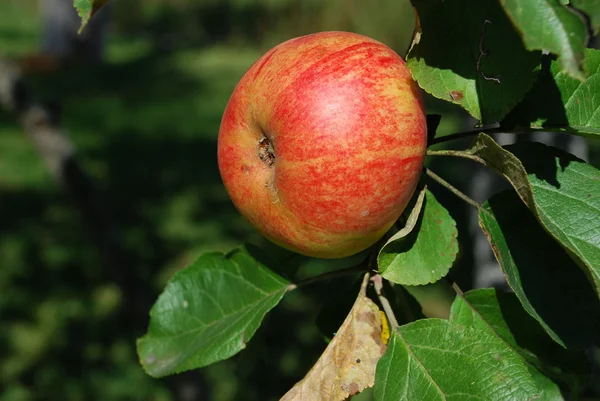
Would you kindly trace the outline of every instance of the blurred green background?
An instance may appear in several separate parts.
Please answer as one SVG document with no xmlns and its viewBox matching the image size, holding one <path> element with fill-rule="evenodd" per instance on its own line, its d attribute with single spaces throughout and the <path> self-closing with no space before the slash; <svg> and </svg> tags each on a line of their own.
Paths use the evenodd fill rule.
<svg viewBox="0 0 600 401">
<path fill-rule="evenodd" d="M 415 19 L 407 0 L 229 0 L 129 0 L 113 3 L 104 63 L 95 66 L 74 64 L 46 73 L 29 73 L 26 83 L 43 100 L 61 110 L 61 123 L 77 150 L 77 161 L 96 189 L 100 209 L 108 211 L 117 244 L 123 254 L 114 260 L 104 258 L 96 238 L 70 195 L 53 180 L 41 158 L 14 117 L 0 110 L 0 400 L 276 400 L 304 375 L 326 344 L 315 323 L 319 307 L 340 295 L 323 284 L 292 293 L 269 316 L 246 350 L 236 357 L 201 370 L 161 380 L 152 379 L 141 370 L 135 352 L 135 339 L 145 333 L 148 310 L 173 272 L 182 268 L 203 251 L 227 251 L 247 240 L 261 242 L 260 238 L 233 208 L 221 184 L 216 161 L 216 139 L 221 115 L 231 92 L 246 69 L 266 50 L 285 39 L 322 30 L 347 30 L 372 36 L 404 55 L 410 40 Z M 38 0 L 0 0 L 0 53 L 16 61 L 40 51 L 41 21 Z M 441 134 L 465 129 L 466 116 L 455 107 L 428 99 L 429 112 L 443 114 Z M 464 251 L 455 270 L 468 287 L 472 258 Z M 465 211 L 459 201 L 450 197 L 444 200 L 462 229 L 465 225 Z M 306 274 L 327 268 L 320 262 L 302 259 L 288 263 L 302 266 Z M 445 166 L 441 175 L 457 177 L 464 185 L 465 173 Z M 334 284 L 346 289 L 352 282 L 344 279 Z M 467 235 L 461 236 L 463 249 L 470 247 Z"/>
</svg>

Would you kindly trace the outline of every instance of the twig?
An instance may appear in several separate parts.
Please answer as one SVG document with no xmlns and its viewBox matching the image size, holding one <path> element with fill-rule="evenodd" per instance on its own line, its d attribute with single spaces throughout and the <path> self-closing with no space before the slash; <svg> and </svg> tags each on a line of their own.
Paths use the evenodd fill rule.
<svg viewBox="0 0 600 401">
<path fill-rule="evenodd" d="M 378 298 L 390 323 L 390 326 L 393 332 L 399 327 L 399 325 L 392 308 L 388 300 L 383 293 L 383 281 L 381 275 L 376 274 L 371 277 L 371 280 L 374 284 L 374 288 L 376 292 Z"/>
<path fill-rule="evenodd" d="M 476 68 L 483 78 L 488 81 L 492 81 L 499 84 L 502 83 L 498 76 L 496 77 L 487 77 L 481 70 L 481 61 L 482 57 L 486 56 L 489 54 L 484 50 L 483 45 L 486 33 L 486 25 L 492 22 L 486 19 L 483 25 L 483 30 L 479 44 L 479 56 L 477 62 Z"/>
<path fill-rule="evenodd" d="M 449 150 L 446 149 L 442 150 L 427 150 L 427 156 L 445 156 L 458 157 L 468 159 L 487 166 L 484 159 L 476 155 L 469 153 L 466 151 Z"/>
<path fill-rule="evenodd" d="M 505 128 L 499 127 L 485 129 L 481 129 L 455 133 L 436 138 L 432 140 L 430 146 L 450 141 L 457 140 L 478 135 L 480 133 L 485 133 L 490 135 L 497 134 L 521 134 L 539 132 L 566 132 L 564 127 L 556 127 L 548 126 L 543 128 L 525 127 L 519 128 L 515 131 L 509 131 Z"/>
<path fill-rule="evenodd" d="M 499 128 L 492 128 L 490 129 L 485 129 L 473 130 L 462 132 L 455 133 L 435 138 L 431 141 L 430 146 L 450 141 L 462 139 L 475 136 L 481 133 L 492 134 L 501 133 L 505 132 Z"/>
<path fill-rule="evenodd" d="M 491 214 L 487 210 L 482 207 L 483 206 L 459 190 L 451 184 L 446 181 L 438 175 L 429 169 L 425 167 L 425 172 L 428 176 L 441 185 L 450 191 L 458 197 L 467 203 L 474 207 L 479 211 L 483 211 L 484 213 Z"/>
<path fill-rule="evenodd" d="M 453 290 L 458 294 L 461 298 L 464 297 L 464 293 L 460 288 L 456 282 L 455 281 L 452 285 Z"/>
<path fill-rule="evenodd" d="M 296 283 L 291 284 L 287 287 L 287 291 L 291 291 L 296 289 L 299 287 L 304 286 L 318 282 L 342 277 L 358 273 L 367 271 L 367 265 L 363 260 L 360 264 L 346 268 L 333 271 L 314 276 L 301 280 Z"/>
</svg>

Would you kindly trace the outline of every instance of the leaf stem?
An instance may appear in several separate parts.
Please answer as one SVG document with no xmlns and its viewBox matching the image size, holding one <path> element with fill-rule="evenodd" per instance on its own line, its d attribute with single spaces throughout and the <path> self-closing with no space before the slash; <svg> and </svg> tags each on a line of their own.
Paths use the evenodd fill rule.
<svg viewBox="0 0 600 401">
<path fill-rule="evenodd" d="M 395 331 L 399 326 L 399 325 L 389 301 L 383 292 L 383 280 L 380 274 L 376 274 L 371 277 L 371 281 L 374 283 L 374 289 L 388 319 L 390 324 L 391 329 Z"/>
<path fill-rule="evenodd" d="M 287 287 L 287 291 L 291 291 L 296 289 L 299 287 L 311 284 L 318 282 L 342 277 L 362 272 L 367 272 L 368 266 L 364 261 L 359 264 L 350 267 L 329 272 L 314 276 L 301 280 L 296 283 L 291 284 Z"/>
<path fill-rule="evenodd" d="M 473 154 L 469 153 L 469 151 L 453 150 L 427 150 L 427 156 L 441 156 L 458 157 L 468 159 L 487 166 L 485 160 L 480 157 Z"/>
<path fill-rule="evenodd" d="M 480 212 L 489 213 L 487 210 L 482 207 L 483 206 L 459 190 L 451 184 L 429 169 L 425 167 L 425 172 L 428 176 L 441 185 L 447 189 L 461 199 L 470 205 L 474 207 Z"/>
</svg>

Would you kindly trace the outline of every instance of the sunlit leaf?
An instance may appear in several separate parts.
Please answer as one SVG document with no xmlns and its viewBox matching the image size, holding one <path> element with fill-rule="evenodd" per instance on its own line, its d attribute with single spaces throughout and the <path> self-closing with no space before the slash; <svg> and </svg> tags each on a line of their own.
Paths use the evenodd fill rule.
<svg viewBox="0 0 600 401">
<path fill-rule="evenodd" d="M 378 256 L 378 263 L 379 271 L 384 278 L 393 282 L 405 285 L 422 285 L 434 282 L 445 276 L 451 267 L 458 252 L 457 232 L 456 224 L 446 209 L 437 201 L 431 192 L 427 190 L 426 195 L 422 192 L 406 223 L 405 227 L 393 236 L 382 248 Z"/>
<path fill-rule="evenodd" d="M 545 388 L 545 396 L 540 399 L 561 399 L 560 391 L 557 385 L 545 375 L 564 382 L 568 384 L 574 394 L 578 393 L 589 379 L 589 372 L 586 368 L 586 357 L 584 353 L 566 350 L 552 340 L 538 322 L 524 310 L 514 293 L 502 292 L 490 288 L 470 291 L 457 297 L 452 307 L 450 321 L 458 324 L 489 331 L 503 340 L 523 358 L 530 366 L 530 373 L 539 383 L 538 388 Z"/>
<path fill-rule="evenodd" d="M 189 267 L 175 274 L 171 279 L 150 312 L 150 322 L 148 333 L 137 341 L 138 353 L 143 367 L 152 376 L 159 377 L 205 366 L 230 357 L 243 349 L 255 333 L 266 313 L 278 304 L 288 288 L 289 283 L 269 270 L 243 250 L 238 250 L 226 255 L 215 253 L 205 254 Z"/>
<path fill-rule="evenodd" d="M 600 32 L 600 1 L 596 0 L 570 0 L 570 5 L 584 12 L 588 17 L 590 21 L 590 26 L 592 31 L 595 36 Z"/>
<path fill-rule="evenodd" d="M 534 82 L 540 61 L 540 53 L 526 50 L 517 32 L 497 0 L 481 0 L 477 1 L 459 0 L 450 1 L 430 0 L 412 0 L 418 13 L 422 31 L 415 41 L 407 57 L 407 64 L 420 87 L 437 98 L 460 105 L 477 119 L 487 123 L 498 121 L 522 99 Z"/>
<path fill-rule="evenodd" d="M 524 99 L 506 118 L 502 125 L 509 128 L 513 126 L 522 127 L 547 128 L 597 138 L 600 134 L 600 50 L 586 49 L 584 67 L 588 74 L 583 82 L 573 78 L 563 71 L 559 63 L 545 58 L 543 67 L 534 86 Z"/>
<path fill-rule="evenodd" d="M 557 0 L 501 0 L 501 3 L 515 25 L 520 31 L 526 47 L 531 50 L 545 50 L 558 55 L 561 69 L 567 72 L 571 77 L 581 80 L 585 79 L 585 72 L 583 67 L 584 51 L 587 40 L 587 34 L 583 18 L 563 5 Z"/>
<path fill-rule="evenodd" d="M 597 292 L 600 296 L 600 217 L 600 171 L 564 151 L 538 143 L 522 142 L 502 148 L 491 137 L 480 133 L 471 149 L 456 154 L 468 158 L 473 158 L 495 170 L 506 178 L 515 189 L 521 199 L 547 231 L 563 246 L 582 268 Z"/>
<path fill-rule="evenodd" d="M 528 369 L 522 358 L 503 341 L 488 331 L 463 326 L 439 319 L 424 319 L 401 327 L 393 333 L 388 348 L 378 364 L 376 374 L 375 401 L 422 400 L 434 401 L 439 400 L 455 401 L 472 400 L 486 400 L 495 401 L 536 399 L 539 393 Z"/>
<path fill-rule="evenodd" d="M 538 219 L 547 231 L 554 236 L 583 269 L 600 296 L 600 171 L 592 166 L 563 151 L 537 143 L 525 142 L 505 147 L 521 160 L 525 168 L 535 198 Z"/>
</svg>

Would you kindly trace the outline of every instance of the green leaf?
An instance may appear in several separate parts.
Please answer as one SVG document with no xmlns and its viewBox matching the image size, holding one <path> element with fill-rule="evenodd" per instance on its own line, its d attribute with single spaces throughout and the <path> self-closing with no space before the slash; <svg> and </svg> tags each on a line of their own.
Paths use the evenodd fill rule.
<svg viewBox="0 0 600 401">
<path fill-rule="evenodd" d="M 527 173 L 524 166 L 518 158 L 495 142 L 493 138 L 486 134 L 480 133 L 476 138 L 471 148 L 463 152 L 460 151 L 456 152 L 457 156 L 473 159 L 491 168 L 501 175 L 504 176 L 515 189 L 519 196 L 528 207 L 535 212 L 535 200 L 532 189 L 529 184 Z"/>
<path fill-rule="evenodd" d="M 600 134 L 600 80 L 600 50 L 586 49 L 584 67 L 589 75 L 583 82 L 571 77 L 562 70 L 558 62 L 545 58 L 542 70 L 535 85 L 525 98 L 506 118 L 501 124 L 506 127 L 515 126 L 541 128 L 563 131 L 597 138 Z"/>
<path fill-rule="evenodd" d="M 500 338 L 523 358 L 530 366 L 530 372 L 543 386 L 548 392 L 546 399 L 561 395 L 557 385 L 543 375 L 545 374 L 568 384 L 575 395 L 579 393 L 589 378 L 589 371 L 584 370 L 587 364 L 585 354 L 566 350 L 562 348 L 551 339 L 538 322 L 525 311 L 514 293 L 503 293 L 490 288 L 474 290 L 458 296 L 452 307 L 450 322 L 489 331 Z"/>
<path fill-rule="evenodd" d="M 536 401 L 561 401 L 565 400 L 560 389 L 555 382 L 554 382 L 549 378 L 533 367 L 529 366 L 529 371 L 534 381 L 539 393 L 539 395 Z"/>
<path fill-rule="evenodd" d="M 527 312 L 536 319 L 549 335 L 561 346 L 576 349 L 584 349 L 600 337 L 600 304 L 586 277 L 563 248 L 540 226 L 533 215 L 525 206 L 513 191 L 509 190 L 493 197 L 484 205 L 484 210 L 479 213 L 479 222 L 486 235 L 511 287 Z"/>
<path fill-rule="evenodd" d="M 287 290 L 289 283 L 266 268 L 243 250 L 238 250 L 226 255 L 215 253 L 205 254 L 190 266 L 174 275 L 151 310 L 149 332 L 137 342 L 138 353 L 143 367 L 151 376 L 159 377 L 205 366 L 230 357 L 243 349 L 255 333 L 266 313 L 278 304 Z"/>
<path fill-rule="evenodd" d="M 457 234 L 456 224 L 446 209 L 438 202 L 430 191 L 426 190 L 426 195 L 420 194 L 420 199 L 408 219 L 406 226 L 392 237 L 382 248 L 378 256 L 378 265 L 380 274 L 387 280 L 404 285 L 422 285 L 434 282 L 445 276 L 451 267 L 458 252 Z M 419 214 L 421 201 L 423 204 L 423 212 Z"/>
<path fill-rule="evenodd" d="M 594 35 L 600 34 L 600 1 L 596 0 L 571 0 L 570 5 L 584 12 L 588 16 L 590 23 L 590 28 Z"/>
<path fill-rule="evenodd" d="M 417 10 L 422 29 L 421 37 L 414 44 L 407 57 L 407 64 L 421 88 L 436 97 L 459 105 L 469 112 L 473 117 L 486 123 L 498 121 L 521 100 L 533 84 L 540 61 L 540 52 L 528 52 L 524 47 L 518 33 L 496 0 L 480 0 L 475 2 L 466 0 L 443 1 L 435 0 L 413 0 L 413 4 Z"/>
<path fill-rule="evenodd" d="M 520 31 L 526 47 L 531 50 L 545 50 L 558 55 L 561 69 L 565 71 L 572 77 L 579 80 L 585 79 L 585 72 L 583 67 L 584 49 L 588 40 L 584 20 L 579 15 L 560 4 L 559 0 L 501 0 L 502 5 L 514 24 Z"/>
<path fill-rule="evenodd" d="M 570 5 L 584 12 L 588 17 L 590 21 L 590 27 L 594 35 L 600 34 L 600 1 L 596 0 L 571 0 Z"/>
<path fill-rule="evenodd" d="M 600 294 L 600 171 L 571 155 L 558 149 L 538 143 L 523 142 L 505 148 L 521 160 L 527 172 L 527 176 L 535 198 L 538 219 L 544 227 L 569 253 L 581 266 L 595 288 L 596 292 Z"/>
<path fill-rule="evenodd" d="M 415 400 L 446 400 L 450 401 L 477 400 L 526 400 L 533 399 L 539 394 L 527 367 L 519 356 L 500 339 L 486 331 L 458 325 L 439 319 L 425 319 L 400 327 L 397 332 L 393 332 L 385 354 L 378 363 L 375 380 L 375 400 L 380 401 Z"/>
<path fill-rule="evenodd" d="M 600 296 L 600 213 L 600 171 L 567 153 L 540 143 L 524 142 L 502 148 L 490 137 L 484 134 L 479 134 L 472 148 L 464 152 L 455 152 L 459 156 L 474 159 L 492 168 L 505 177 L 515 189 L 519 196 L 543 226 L 569 253 L 581 267 Z"/>
<path fill-rule="evenodd" d="M 108 0 L 73 0 L 74 6 L 76 10 L 82 21 L 80 28 L 78 33 L 81 33 L 84 28 L 87 24 L 92 16 L 103 6 L 108 3 Z"/>
</svg>

